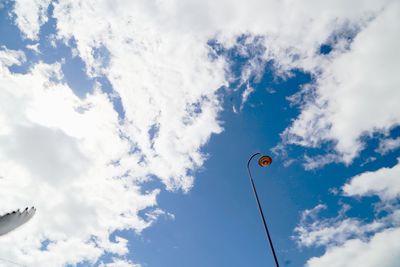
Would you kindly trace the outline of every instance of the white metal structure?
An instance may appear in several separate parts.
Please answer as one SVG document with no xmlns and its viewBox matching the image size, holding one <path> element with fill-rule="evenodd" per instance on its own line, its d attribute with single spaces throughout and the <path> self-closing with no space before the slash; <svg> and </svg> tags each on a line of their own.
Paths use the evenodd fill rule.
<svg viewBox="0 0 400 267">
<path fill-rule="evenodd" d="M 5 234 L 9 232 L 22 225 L 31 219 L 34 215 L 36 211 L 35 207 L 31 207 L 30 209 L 27 208 L 21 212 L 20 210 L 14 211 L 1 216 L 0 217 L 0 236 Z"/>
</svg>

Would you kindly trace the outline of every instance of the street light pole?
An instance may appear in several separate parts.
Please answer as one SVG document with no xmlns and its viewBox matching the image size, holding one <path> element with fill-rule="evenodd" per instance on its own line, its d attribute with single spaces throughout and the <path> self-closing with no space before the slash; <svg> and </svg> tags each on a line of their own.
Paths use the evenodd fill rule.
<svg viewBox="0 0 400 267">
<path fill-rule="evenodd" d="M 253 158 L 258 155 L 260 155 L 260 153 L 254 153 L 250 158 L 247 164 L 248 175 L 252 186 L 253 191 L 257 204 L 260 215 L 261 216 L 265 231 L 267 236 L 274 260 L 275 264 L 276 267 L 279 267 L 279 265 L 277 257 L 275 251 L 270 234 L 268 229 L 266 220 L 262 209 L 261 206 L 257 192 L 252 176 L 250 169 L 250 163 Z M 263 165 L 261 166 L 266 166 L 270 164 L 272 162 L 270 161 L 267 165 Z"/>
</svg>

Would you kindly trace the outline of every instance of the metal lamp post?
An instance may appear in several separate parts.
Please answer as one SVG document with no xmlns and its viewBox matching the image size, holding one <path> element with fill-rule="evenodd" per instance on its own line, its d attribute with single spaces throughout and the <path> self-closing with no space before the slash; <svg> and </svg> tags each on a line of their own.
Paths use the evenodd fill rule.
<svg viewBox="0 0 400 267">
<path fill-rule="evenodd" d="M 256 153 L 252 155 L 248 161 L 247 166 L 248 174 L 253 191 L 257 204 L 260 215 L 261 216 L 265 231 L 267 236 L 274 260 L 275 264 L 276 267 L 279 267 L 279 263 L 276 255 L 272 240 L 270 235 L 265 217 L 262 209 L 261 206 L 257 192 L 254 181 L 253 180 L 250 169 L 250 163 L 253 158 L 258 155 L 262 155 L 260 153 Z M 259 166 L 264 167 L 265 167 L 269 166 L 272 162 L 272 161 L 271 157 L 267 156 L 261 156 L 258 161 Z"/>
</svg>

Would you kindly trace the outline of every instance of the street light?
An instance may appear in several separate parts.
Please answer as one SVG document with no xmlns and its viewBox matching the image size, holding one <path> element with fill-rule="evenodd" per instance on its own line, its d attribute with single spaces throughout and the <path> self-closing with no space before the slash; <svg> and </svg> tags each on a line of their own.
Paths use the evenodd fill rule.
<svg viewBox="0 0 400 267">
<path fill-rule="evenodd" d="M 265 231 L 267 236 L 274 260 L 275 264 L 276 267 L 280 267 L 278 261 L 272 241 L 267 225 L 266 221 L 259 199 L 256 189 L 255 184 L 252 177 L 250 169 L 250 163 L 253 158 L 258 155 L 262 155 L 260 153 L 256 153 L 252 155 L 248 161 L 247 166 L 248 174 L 252 187 L 253 191 L 257 204 L 260 215 L 261 216 Z M 259 158 L 258 162 L 259 166 L 264 167 L 265 167 L 269 166 L 272 162 L 272 158 L 268 156 L 264 155 Z"/>
</svg>

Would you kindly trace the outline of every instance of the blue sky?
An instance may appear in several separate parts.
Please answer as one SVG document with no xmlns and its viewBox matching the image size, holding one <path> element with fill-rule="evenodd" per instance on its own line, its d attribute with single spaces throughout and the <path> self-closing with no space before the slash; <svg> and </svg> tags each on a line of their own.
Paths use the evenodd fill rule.
<svg viewBox="0 0 400 267">
<path fill-rule="evenodd" d="M 296 14 L 296 7 L 282 7 L 274 1 L 263 3 L 254 0 L 254 9 L 239 1 L 233 2 L 230 12 L 225 10 L 227 3 L 207 4 L 196 1 L 146 4 L 139 2 L 110 4 L 106 1 L 81 2 L 59 1 L 38 1 L 31 5 L 12 1 L 0 1 L 1 102 L 0 161 L 0 193 L 6 196 L 1 212 L 35 204 L 39 214 L 24 227 L 0 239 L 0 247 L 18 244 L 0 253 L 0 257 L 30 266 L 194 266 L 274 266 L 245 168 L 248 159 L 255 151 L 273 156 L 273 164 L 264 170 L 252 164 L 253 174 L 281 266 L 376 266 L 395 267 L 400 261 L 396 245 L 382 253 L 381 244 L 393 242 L 399 234 L 399 174 L 400 120 L 398 106 L 400 80 L 395 76 L 399 55 L 396 45 L 400 40 L 399 30 L 394 26 L 400 11 L 399 3 L 370 1 L 363 7 L 350 7 L 340 1 L 321 6 L 306 2 Z M 258 8 L 260 4 L 271 18 L 278 14 L 280 20 L 272 23 Z"/>
<path fill-rule="evenodd" d="M 209 159 L 197 176 L 195 187 L 188 195 L 162 194 L 160 198 L 160 204 L 177 216 L 174 221 L 161 221 L 137 238 L 139 242 L 132 245 L 133 254 L 150 266 L 249 266 L 274 266 L 247 176 L 245 165 L 250 155 L 254 152 L 260 151 L 272 155 L 271 149 L 281 141 L 279 135 L 298 112 L 297 107 L 290 107 L 286 98 L 296 92 L 302 84 L 310 82 L 310 76 L 299 71 L 289 80 L 274 82 L 268 66 L 260 83 L 252 85 L 255 89 L 242 111 L 237 114 L 231 112 L 235 99 L 240 98 L 240 92 L 224 96 L 224 111 L 220 117 L 224 122 L 224 132 L 210 140 L 204 151 L 209 155 Z M 282 266 L 303 266 L 308 258 L 320 255 L 324 252 L 319 248 L 299 248 L 293 240 L 294 229 L 299 222 L 301 212 L 323 202 L 329 207 L 322 216 L 336 217 L 343 204 L 352 205 L 346 216 L 361 218 L 367 222 L 374 218 L 372 205 L 377 202 L 377 198 L 358 200 L 354 200 L 330 193 L 330 189 L 339 188 L 351 177 L 366 170 L 374 170 L 395 165 L 398 153 L 392 153 L 376 162 L 371 162 L 359 167 L 367 158 L 375 154 L 376 141 L 372 139 L 367 143 L 371 148 L 360 156 L 360 160 L 347 167 L 340 164 L 333 164 L 317 170 L 306 171 L 296 162 L 285 168 L 283 160 L 278 157 L 269 169 L 261 169 L 254 163 L 252 169 Z M 304 149 L 295 147 L 292 152 L 294 156 L 304 153 Z M 276 93 L 270 94 L 266 89 L 270 87 L 276 89 Z M 316 149 L 310 153 L 324 153 L 324 149 Z M 396 137 L 396 129 L 391 136 Z"/>
</svg>

